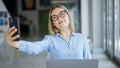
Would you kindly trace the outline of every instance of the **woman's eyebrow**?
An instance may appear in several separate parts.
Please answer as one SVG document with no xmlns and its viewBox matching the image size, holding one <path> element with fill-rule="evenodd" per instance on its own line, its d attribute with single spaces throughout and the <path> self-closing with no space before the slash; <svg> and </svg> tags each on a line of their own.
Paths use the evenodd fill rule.
<svg viewBox="0 0 120 68">
<path fill-rule="evenodd" d="M 66 10 L 61 10 L 58 14 L 54 14 L 50 16 L 57 15 L 61 12 Z"/>
</svg>

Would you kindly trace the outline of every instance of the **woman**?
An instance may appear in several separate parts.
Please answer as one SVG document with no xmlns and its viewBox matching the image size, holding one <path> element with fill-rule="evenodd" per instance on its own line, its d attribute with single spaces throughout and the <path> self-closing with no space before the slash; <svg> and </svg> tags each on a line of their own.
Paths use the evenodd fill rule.
<svg viewBox="0 0 120 68">
<path fill-rule="evenodd" d="M 18 48 L 18 50 L 29 54 L 32 55 L 36 55 L 44 51 L 48 51 L 50 54 L 50 59 L 91 59 L 91 55 L 90 53 L 88 44 L 86 40 L 85 36 L 81 35 L 83 34 L 77 33 L 72 32 L 74 31 L 74 27 L 69 11 L 64 6 L 60 5 L 57 5 L 53 7 L 50 10 L 49 15 L 49 19 L 48 28 L 50 35 L 46 35 L 42 41 L 31 42 L 27 41 L 19 40 L 21 41 L 13 41 L 19 37 L 18 35 L 13 37 L 10 37 L 18 30 L 15 27 L 9 28 L 7 32 L 6 37 L 8 44 L 13 47 Z"/>
</svg>

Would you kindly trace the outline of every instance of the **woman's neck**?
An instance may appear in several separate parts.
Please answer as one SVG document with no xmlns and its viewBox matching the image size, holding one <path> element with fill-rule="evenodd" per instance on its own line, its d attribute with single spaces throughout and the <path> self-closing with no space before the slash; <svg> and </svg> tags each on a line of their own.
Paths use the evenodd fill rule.
<svg viewBox="0 0 120 68">
<path fill-rule="evenodd" d="M 68 28 L 65 29 L 60 31 L 60 35 L 68 42 L 70 39 L 71 34 L 71 30 Z"/>
</svg>

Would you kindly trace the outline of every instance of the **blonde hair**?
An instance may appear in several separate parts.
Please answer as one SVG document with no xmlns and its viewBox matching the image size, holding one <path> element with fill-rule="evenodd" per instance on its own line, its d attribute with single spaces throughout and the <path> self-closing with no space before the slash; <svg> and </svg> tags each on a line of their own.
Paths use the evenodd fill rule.
<svg viewBox="0 0 120 68">
<path fill-rule="evenodd" d="M 49 17 L 48 28 L 49 34 L 54 35 L 57 33 L 59 33 L 59 29 L 58 29 L 55 27 L 54 27 L 50 17 L 53 10 L 57 8 L 61 8 L 66 10 L 69 17 L 70 22 L 69 26 L 72 33 L 74 30 L 75 30 L 73 22 L 71 18 L 71 16 L 67 8 L 62 5 L 56 5 L 52 7 L 49 12 Z"/>
</svg>

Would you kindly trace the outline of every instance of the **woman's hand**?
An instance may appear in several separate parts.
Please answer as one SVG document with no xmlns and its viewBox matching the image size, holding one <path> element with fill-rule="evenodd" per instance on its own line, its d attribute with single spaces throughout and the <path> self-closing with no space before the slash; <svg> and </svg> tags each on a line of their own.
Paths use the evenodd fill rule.
<svg viewBox="0 0 120 68">
<path fill-rule="evenodd" d="M 14 27 L 10 27 L 12 28 L 9 28 L 6 34 L 6 40 L 8 44 L 9 45 L 16 48 L 20 48 L 20 44 L 19 41 L 15 41 L 15 39 L 19 38 L 19 35 L 15 36 L 12 36 L 16 33 L 17 29 Z"/>
</svg>

